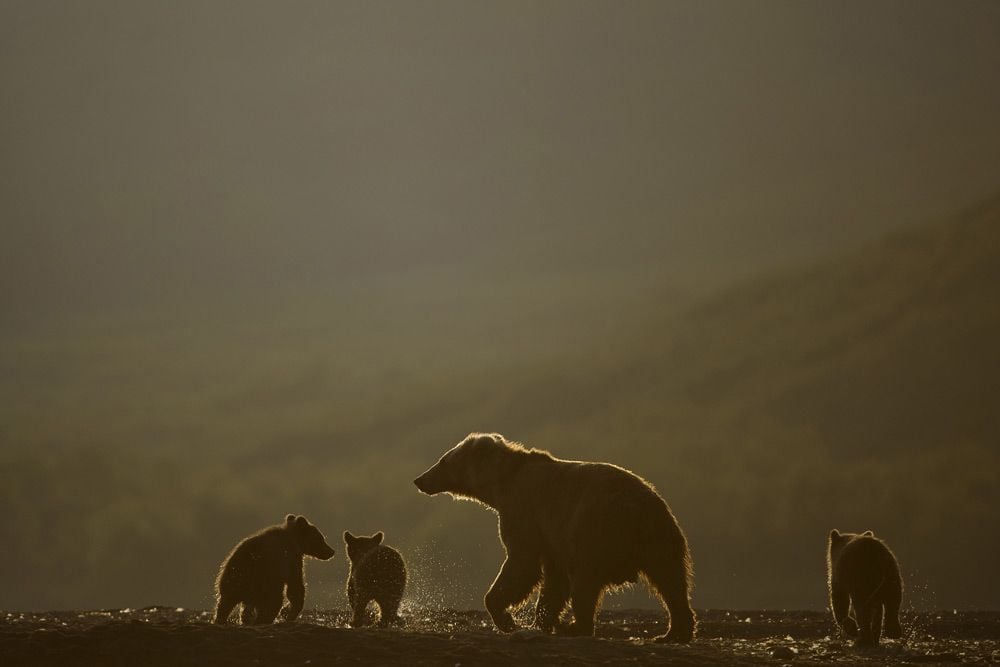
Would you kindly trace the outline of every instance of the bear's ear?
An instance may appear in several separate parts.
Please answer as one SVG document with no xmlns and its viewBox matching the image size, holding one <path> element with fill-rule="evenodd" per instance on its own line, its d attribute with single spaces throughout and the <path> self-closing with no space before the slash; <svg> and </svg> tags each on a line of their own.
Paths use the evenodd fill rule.
<svg viewBox="0 0 1000 667">
<path fill-rule="evenodd" d="M 344 531 L 343 537 L 346 544 L 353 544 L 357 538 L 348 531 Z"/>
<path fill-rule="evenodd" d="M 375 534 L 372 538 L 373 541 L 375 545 L 381 544 L 382 541 L 384 537 L 384 534 L 380 531 Z"/>
<path fill-rule="evenodd" d="M 308 525 L 308 520 L 304 516 L 300 515 L 295 518 L 295 522 L 296 526 L 300 527 L 304 527 Z"/>
<path fill-rule="evenodd" d="M 863 536 L 874 537 L 874 534 L 872 530 L 867 530 L 861 535 Z"/>
<path fill-rule="evenodd" d="M 831 541 L 839 540 L 841 538 L 841 534 L 838 529 L 833 529 L 830 534 L 829 537 Z"/>
<path fill-rule="evenodd" d="M 285 522 L 286 526 L 290 526 L 294 523 L 296 519 L 296 515 L 292 514 L 288 514 L 285 519 Z"/>
</svg>

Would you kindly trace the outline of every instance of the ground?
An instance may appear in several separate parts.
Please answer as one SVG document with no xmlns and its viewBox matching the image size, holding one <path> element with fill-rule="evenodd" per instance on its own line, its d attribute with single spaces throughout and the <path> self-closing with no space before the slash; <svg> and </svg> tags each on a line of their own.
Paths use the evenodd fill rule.
<svg viewBox="0 0 1000 667">
<path fill-rule="evenodd" d="M 1000 663 L 1000 612 L 946 612 L 903 615 L 905 639 L 885 642 L 876 650 L 857 650 L 837 638 L 828 613 L 702 610 L 698 639 L 688 646 L 655 645 L 649 639 L 662 631 L 662 617 L 658 612 L 635 610 L 601 612 L 596 639 L 549 637 L 528 630 L 509 635 L 497 635 L 484 612 L 410 609 L 405 629 L 347 629 L 347 611 L 305 611 L 298 622 L 261 627 L 211 626 L 211 612 L 158 607 L 140 609 L 32 613 L 0 612 L 0 663 L 6 666 L 115 664 L 292 665 L 356 664 L 361 665 L 540 665 L 563 664 L 590 665 L 646 664 L 697 665 L 838 665 Z"/>
</svg>

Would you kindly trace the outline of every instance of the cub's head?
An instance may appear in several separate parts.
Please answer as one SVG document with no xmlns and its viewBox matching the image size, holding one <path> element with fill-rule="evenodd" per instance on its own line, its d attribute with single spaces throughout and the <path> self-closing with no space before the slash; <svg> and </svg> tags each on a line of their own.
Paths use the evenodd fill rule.
<svg viewBox="0 0 1000 667">
<path fill-rule="evenodd" d="M 422 493 L 434 495 L 444 492 L 459 497 L 488 501 L 496 485 L 501 468 L 514 450 L 502 435 L 473 433 L 443 455 L 436 463 L 413 482 Z"/>
<path fill-rule="evenodd" d="M 355 562 L 380 545 L 385 535 L 381 531 L 371 536 L 355 536 L 346 530 L 343 536 L 347 549 L 347 553 L 351 562 Z"/>
<path fill-rule="evenodd" d="M 327 544 L 324 537 L 317 527 L 312 524 L 303 516 L 297 516 L 293 514 L 288 514 L 285 521 L 285 528 L 291 532 L 302 553 L 309 556 L 323 560 L 328 560 L 334 556 L 335 550 Z"/>
</svg>

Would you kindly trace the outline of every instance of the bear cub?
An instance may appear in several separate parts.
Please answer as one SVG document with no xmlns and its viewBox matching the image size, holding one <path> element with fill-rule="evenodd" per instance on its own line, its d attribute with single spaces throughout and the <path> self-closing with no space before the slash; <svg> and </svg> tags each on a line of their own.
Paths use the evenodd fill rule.
<svg viewBox="0 0 1000 667">
<path fill-rule="evenodd" d="M 304 606 L 305 586 L 303 572 L 303 557 L 308 556 L 327 561 L 336 553 L 326 542 L 321 532 L 303 516 L 288 514 L 283 524 L 269 527 L 241 541 L 224 560 L 216 581 L 217 606 L 214 622 L 218 624 L 226 623 L 235 605 L 241 604 L 240 621 L 243 625 L 273 623 L 280 611 L 284 620 L 295 621 Z M 286 592 L 288 604 L 283 607 Z"/>
<path fill-rule="evenodd" d="M 403 558 L 397 550 L 382 544 L 383 533 L 379 532 L 371 536 L 355 536 L 345 530 L 344 537 L 351 566 L 347 586 L 347 593 L 353 613 L 352 627 L 362 627 L 368 623 L 367 605 L 373 599 L 379 607 L 379 625 L 383 627 L 391 623 L 401 622 L 398 612 L 405 586 L 407 575 Z"/>
<path fill-rule="evenodd" d="M 899 639 L 902 635 L 899 614 L 903 587 L 898 562 L 890 548 L 869 530 L 861 534 L 841 533 L 837 530 L 832 530 L 829 537 L 828 562 L 828 580 L 831 606 L 835 620 L 845 635 L 855 638 L 858 646 L 874 646 L 879 642 L 883 629 L 883 617 L 886 638 Z"/>
</svg>

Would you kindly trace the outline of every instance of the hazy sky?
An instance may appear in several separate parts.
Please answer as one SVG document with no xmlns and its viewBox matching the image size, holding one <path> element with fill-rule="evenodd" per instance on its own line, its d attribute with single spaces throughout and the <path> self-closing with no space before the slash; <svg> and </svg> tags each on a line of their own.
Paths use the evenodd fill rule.
<svg viewBox="0 0 1000 667">
<path fill-rule="evenodd" d="M 386 272 L 438 267 L 454 270 L 567 272 L 658 265 L 678 282 L 724 282 L 728 276 L 948 213 L 994 192 L 1000 179 L 1000 6 L 993 2 L 495 2 L 49 2 L 7 0 L 0 5 L 0 304 L 17 310 L 121 301 L 145 303 L 207 290 L 234 291 L 279 283 L 333 284 Z"/>
</svg>

